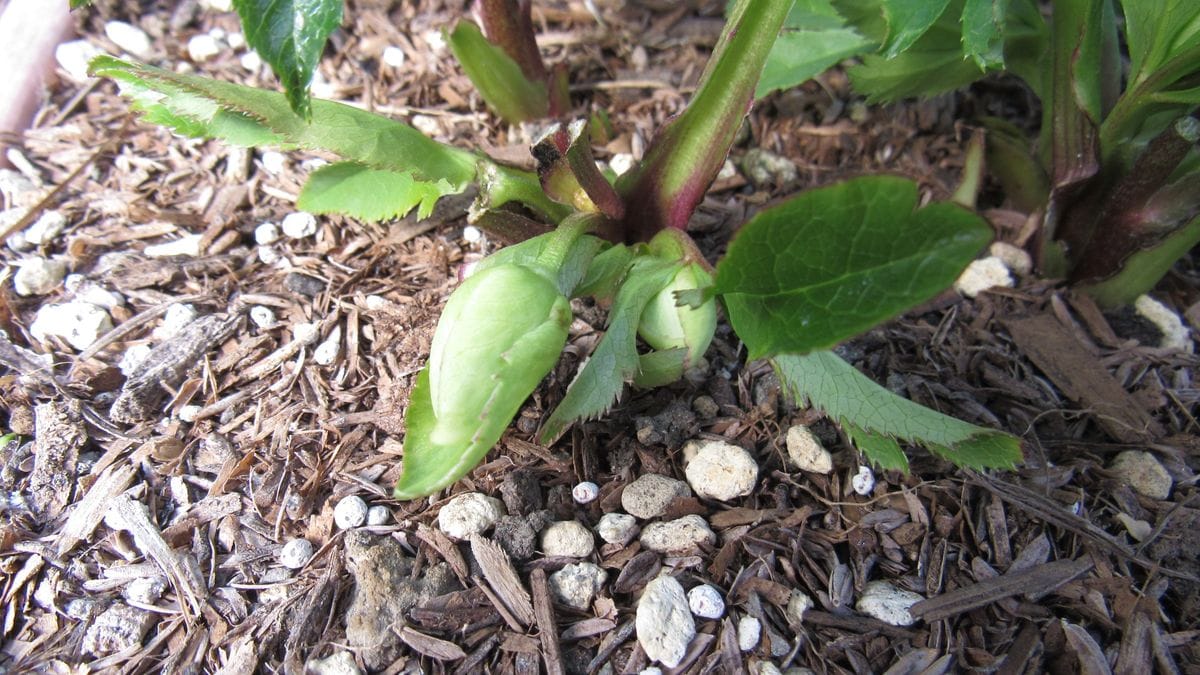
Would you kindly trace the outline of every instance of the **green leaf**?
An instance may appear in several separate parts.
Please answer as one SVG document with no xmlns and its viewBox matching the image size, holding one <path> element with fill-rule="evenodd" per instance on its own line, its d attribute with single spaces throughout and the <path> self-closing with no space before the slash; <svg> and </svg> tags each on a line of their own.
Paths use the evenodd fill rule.
<svg viewBox="0 0 1200 675">
<path fill-rule="evenodd" d="M 961 35 L 957 25 L 945 26 L 940 23 L 928 31 L 915 45 L 890 60 L 880 55 L 870 54 L 862 56 L 862 63 L 849 69 L 848 73 L 855 91 L 866 94 L 869 102 L 893 102 L 907 97 L 936 95 L 964 86 L 980 78 L 985 73 L 971 60 L 963 58 Z"/>
<path fill-rule="evenodd" d="M 918 188 L 911 180 L 888 176 L 865 177 L 806 192 L 761 212 L 744 226 L 717 267 L 717 292 L 723 295 L 733 327 L 749 349 L 751 358 L 828 348 L 924 302 L 949 286 L 992 237 L 991 227 L 978 215 L 950 203 L 936 203 L 917 210 Z"/>
<path fill-rule="evenodd" d="M 478 160 L 473 154 L 433 141 L 406 124 L 340 103 L 320 100 L 312 101 L 312 124 L 292 112 L 283 95 L 244 86 L 122 61 L 102 55 L 92 61 L 91 72 L 117 81 L 132 94 L 139 105 L 151 105 L 155 113 L 168 119 L 188 120 L 199 134 L 222 137 L 232 117 L 241 131 L 254 130 L 254 144 L 277 144 L 309 150 L 323 150 L 370 167 L 411 173 L 418 179 L 430 181 L 444 180 L 453 186 L 461 188 L 474 179 Z"/>
<path fill-rule="evenodd" d="M 410 174 L 386 169 L 374 169 L 352 162 L 341 162 L 322 167 L 312 174 L 299 195 L 296 207 L 314 213 L 339 213 L 370 222 L 377 222 L 402 217 L 418 206 L 418 219 L 427 218 L 439 198 L 460 191 L 443 180 L 433 182 L 419 181 Z"/>
<path fill-rule="evenodd" d="M 1177 56 L 1200 45 L 1200 4 L 1192 0 L 1122 0 L 1121 4 L 1125 17 L 1126 37 L 1130 58 L 1130 89 L 1135 88 Z"/>
<path fill-rule="evenodd" d="M 888 26 L 888 34 L 882 48 L 885 58 L 891 59 L 906 51 L 934 25 L 950 3 L 950 0 L 879 0 Z"/>
<path fill-rule="evenodd" d="M 776 90 L 787 89 L 803 83 L 845 59 L 863 53 L 875 44 L 850 28 L 816 30 L 785 30 L 778 38 L 766 62 L 755 93 L 756 98 L 760 98 Z"/>
<path fill-rule="evenodd" d="M 966 0 L 962 15 L 962 44 L 965 55 L 973 60 L 981 70 L 1002 67 L 1004 63 L 1004 48 L 1006 21 L 1008 13 L 1009 0 Z"/>
<path fill-rule="evenodd" d="M 308 87 L 328 37 L 341 24 L 343 0 L 233 0 L 234 7 L 240 17 L 247 42 L 269 63 L 284 87 L 292 110 L 306 119 L 310 119 L 311 111 Z"/>
<path fill-rule="evenodd" d="M 630 273 L 616 294 L 605 334 L 570 385 L 562 401 L 546 420 L 539 434 L 540 441 L 545 444 L 553 443 L 576 420 L 595 418 L 608 410 L 618 398 L 626 381 L 632 381 L 639 371 L 639 358 L 636 341 L 637 329 L 642 312 L 651 299 L 673 279 L 680 266 L 678 261 L 670 262 L 651 256 L 640 256 L 634 260 Z"/>
<path fill-rule="evenodd" d="M 908 459 L 896 439 L 887 435 L 870 432 L 846 420 L 839 420 L 839 424 L 854 446 L 858 448 L 868 460 L 885 470 L 897 470 L 907 473 L 909 469 Z"/>
<path fill-rule="evenodd" d="M 546 84 L 528 79 L 518 63 L 501 48 L 489 42 L 475 24 L 468 21 L 460 21 L 448 37 L 448 44 L 467 76 L 475 86 L 486 103 L 502 118 L 511 124 L 540 119 L 547 116 L 549 109 L 549 101 Z"/>
<path fill-rule="evenodd" d="M 885 436 L 921 445 L 959 466 L 977 469 L 1014 467 L 1022 458 L 1019 438 L 1004 433 L 976 426 L 939 413 L 895 394 L 871 380 L 851 365 L 831 352 L 816 352 L 808 355 L 783 355 L 772 358 L 772 363 L 786 391 L 798 401 L 807 400 L 813 405 L 823 409 L 834 419 L 848 422 L 852 427 L 848 432 L 853 439 L 855 431 L 864 431 L 874 436 Z M 867 445 L 877 454 L 870 458 L 884 466 L 895 466 L 897 461 L 891 450 L 875 444 L 877 439 L 867 439 Z M 861 442 L 867 436 L 860 434 L 857 438 Z"/>
<path fill-rule="evenodd" d="M 87 6 L 91 3 L 91 0 L 70 0 L 69 5 L 69 9 L 73 10 L 76 9 Z"/>
</svg>

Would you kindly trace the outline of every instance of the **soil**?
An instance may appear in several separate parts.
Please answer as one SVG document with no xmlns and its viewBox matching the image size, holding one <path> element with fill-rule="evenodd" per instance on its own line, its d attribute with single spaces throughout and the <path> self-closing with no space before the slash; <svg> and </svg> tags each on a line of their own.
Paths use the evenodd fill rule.
<svg viewBox="0 0 1200 675">
<path fill-rule="evenodd" d="M 432 328 L 462 265 L 495 250 L 496 242 L 464 238 L 464 209 L 445 209 L 432 219 L 376 225 L 323 216 L 316 235 L 256 246 L 255 227 L 287 216 L 314 158 L 183 139 L 137 119 L 111 82 L 63 78 L 51 88 L 32 126 L 14 145 L 36 190 L 2 204 L 29 213 L 7 236 L 50 209 L 67 216 L 63 233 L 33 250 L 2 250 L 8 276 L 23 257 L 59 256 L 73 273 L 124 298 L 109 311 L 114 328 L 85 350 L 29 332 L 38 309 L 71 296 L 62 285 L 44 296 L 21 297 L 3 284 L 0 392 L 8 438 L 0 455 L 0 568 L 3 627 L 0 669 L 60 672 L 521 672 L 637 672 L 650 665 L 632 629 L 639 593 L 663 569 L 689 587 L 711 583 L 728 602 L 723 619 L 702 619 L 680 672 L 1003 672 L 1200 672 L 1200 570 L 1196 356 L 1157 346 L 1158 336 L 1122 316 L 1111 321 L 1088 300 L 1053 282 L 1029 277 L 969 300 L 950 293 L 838 348 L 840 354 L 876 380 L 926 406 L 1022 438 L 1026 462 L 1016 471 L 975 474 L 913 447 L 911 474 L 879 473 L 872 493 L 860 497 L 849 484 L 863 459 L 822 413 L 786 399 L 768 365 L 751 362 L 727 326 L 719 329 L 704 370 L 668 388 L 628 393 L 605 418 L 577 425 L 553 447 L 538 446 L 532 436 L 603 329 L 603 312 L 583 305 L 564 358 L 530 400 L 497 449 L 467 479 L 429 499 L 398 503 L 388 496 L 399 469 L 407 391 L 427 355 Z M 794 161 L 796 178 L 755 184 L 745 168 L 715 185 L 694 221 L 695 237 L 714 259 L 737 226 L 763 205 L 805 188 L 864 173 L 893 172 L 919 181 L 925 199 L 945 199 L 958 183 L 973 116 L 1000 113 L 1028 127 L 1038 115 L 1025 91 L 1002 79 L 928 101 L 869 107 L 836 71 L 756 105 L 732 160 L 760 148 Z M 534 3 L 544 54 L 570 67 L 577 110 L 608 109 L 617 133 L 599 155 L 642 151 L 656 128 L 684 105 L 721 27 L 720 2 Z M 352 5 L 321 65 L 317 93 L 406 119 L 447 142 L 526 162 L 529 130 L 509 129 L 486 112 L 442 43 L 439 31 L 460 14 L 460 2 L 362 0 Z M 546 522 L 575 519 L 594 529 L 603 513 L 620 511 L 623 487 L 648 472 L 684 479 L 681 445 L 693 438 L 723 439 L 749 450 L 760 465 L 753 493 L 728 502 L 676 497 L 661 519 L 700 515 L 718 538 L 684 555 L 658 555 L 633 542 L 603 545 L 587 558 L 608 573 L 586 610 L 568 605 L 548 592 L 547 576 L 578 560 L 544 556 L 531 538 Z M 77 15 L 80 32 L 102 50 L 119 53 L 102 30 L 110 19 L 135 23 L 153 38 L 149 61 L 254 85 L 275 86 L 268 69 L 243 67 L 236 17 L 196 4 L 110 0 Z M 508 515 L 492 536 L 455 543 L 438 529 L 438 513 L 453 495 L 475 490 L 504 501 Z M 869 582 L 881 580 L 926 597 L 912 626 L 891 626 L 853 609 Z M 1148 450 L 1174 479 L 1166 499 L 1143 497 L 1107 466 L 1118 452 Z M 835 456 L 832 474 L 800 473 L 786 460 L 785 432 L 809 424 Z M 1155 294 L 1200 327 L 1200 273 L 1185 259 Z M 1029 219 L 986 190 L 983 205 L 1001 240 L 1026 245 Z M 353 494 L 387 510 L 386 520 L 348 531 L 334 525 L 334 505 Z M 198 256 L 149 257 L 147 247 L 201 234 Z M 226 35 L 218 55 L 195 64 L 186 53 L 189 37 Z M 188 304 L 202 317 L 171 336 L 161 330 L 171 307 Z M 739 652 L 737 626 L 745 616 L 759 619 L 763 639 Z M 150 364 L 122 373 L 122 358 L 143 344 L 155 347 Z M 337 331 L 340 348 L 331 364 L 316 363 L 313 347 Z M 599 485 L 597 500 L 579 505 L 570 492 L 582 480 Z M 797 589 L 816 602 L 802 617 L 787 609 Z M 381 61 L 387 45 L 404 50 L 402 68 Z M 248 320 L 251 307 L 270 308 L 274 324 Z"/>
</svg>

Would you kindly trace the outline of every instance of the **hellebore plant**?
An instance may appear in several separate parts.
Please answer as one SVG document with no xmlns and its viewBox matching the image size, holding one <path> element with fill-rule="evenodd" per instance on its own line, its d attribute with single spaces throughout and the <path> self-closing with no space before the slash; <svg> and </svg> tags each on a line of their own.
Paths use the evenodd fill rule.
<svg viewBox="0 0 1200 675">
<path fill-rule="evenodd" d="M 754 97 L 760 74 L 791 9 L 792 0 L 740 0 L 733 5 L 726 26 L 688 107 L 656 134 L 640 164 L 614 181 L 596 166 L 588 121 L 555 124 L 533 147 L 536 173 L 505 166 L 483 155 L 434 142 L 403 123 L 333 102 L 314 100 L 292 112 L 288 97 L 103 57 L 92 63 L 94 73 L 115 79 L 145 117 L 185 135 L 221 138 L 231 143 L 325 150 L 343 159 L 313 173 L 298 199 L 300 209 L 344 213 L 367 220 L 386 220 L 416 209 L 423 218 L 440 198 L 478 186 L 470 217 L 480 227 L 525 239 L 486 258 L 452 294 L 435 331 L 429 360 L 411 392 L 397 498 L 413 498 L 437 492 L 466 474 L 494 447 L 522 404 L 554 366 L 566 342 L 573 297 L 594 297 L 610 306 L 605 332 L 538 433 L 539 442 L 553 444 L 575 421 L 599 417 L 611 408 L 626 386 L 652 387 L 671 383 L 701 361 L 714 335 L 719 302 L 753 358 L 770 358 L 789 394 L 824 408 L 871 460 L 887 468 L 908 469 L 899 441 L 919 443 L 962 466 L 1012 466 L 1021 458 L 1018 439 L 949 418 L 890 393 L 826 350 L 927 300 L 946 288 L 991 238 L 989 225 L 968 210 L 946 202 L 919 207 L 916 184 L 897 177 L 867 177 L 809 191 L 763 210 L 743 226 L 714 270 L 685 231 L 690 218 L 719 171 Z M 505 28 L 489 29 L 487 48 L 463 22 L 453 31 L 451 42 L 469 74 L 473 50 L 509 59 L 515 66 L 473 75 L 477 82 L 491 80 L 488 102 L 507 119 L 563 112 L 559 71 L 535 68 L 527 2 L 482 2 L 482 13 L 507 8 L 517 20 Z M 525 92 L 505 102 L 503 92 Z"/>
</svg>

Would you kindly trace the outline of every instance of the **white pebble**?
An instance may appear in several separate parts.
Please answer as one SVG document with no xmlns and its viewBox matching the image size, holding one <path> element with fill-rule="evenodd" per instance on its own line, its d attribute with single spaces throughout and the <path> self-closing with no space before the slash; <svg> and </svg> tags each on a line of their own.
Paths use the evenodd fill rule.
<svg viewBox="0 0 1200 675">
<path fill-rule="evenodd" d="M 294 239 L 300 239 L 310 237 L 316 234 L 318 227 L 317 219 L 313 214 L 305 212 L 293 212 L 284 217 L 281 224 L 281 228 L 285 236 Z"/>
<path fill-rule="evenodd" d="M 157 340 L 163 341 L 175 336 L 185 327 L 200 316 L 198 312 L 191 304 L 175 303 L 168 307 L 162 319 L 161 324 L 152 331 L 152 336 Z"/>
<path fill-rule="evenodd" d="M 1154 324 L 1163 334 L 1160 346 L 1166 348 L 1175 349 L 1189 353 L 1193 352 L 1193 345 L 1188 329 L 1183 323 L 1179 315 L 1157 300 L 1147 295 L 1141 295 L 1135 300 L 1134 308 L 1137 313 Z"/>
<path fill-rule="evenodd" d="M 587 481 L 576 484 L 572 490 L 572 496 L 575 501 L 580 504 L 586 504 L 592 502 L 598 497 L 599 491 L 599 486 L 593 482 Z"/>
<path fill-rule="evenodd" d="M 390 45 L 383 50 L 381 58 L 383 63 L 388 66 L 394 68 L 399 68 L 403 66 L 406 60 L 406 55 L 402 48 L 392 45 Z"/>
<path fill-rule="evenodd" d="M 205 8 L 215 12 L 230 12 L 233 8 L 232 0 L 201 0 L 200 3 Z"/>
<path fill-rule="evenodd" d="M 151 347 L 146 344 L 138 344 L 129 347 L 123 354 L 118 366 L 121 372 L 128 378 L 136 374 L 142 364 L 151 351 Z"/>
<path fill-rule="evenodd" d="M 725 603 L 720 592 L 713 586 L 706 584 L 701 584 L 688 591 L 687 596 L 690 610 L 696 616 L 707 619 L 717 619 L 723 617 L 725 610 Z"/>
<path fill-rule="evenodd" d="M 278 241 L 281 235 L 279 228 L 275 223 L 269 222 L 264 222 L 256 227 L 254 233 L 254 237 L 256 244 L 264 246 L 272 244 Z"/>
<path fill-rule="evenodd" d="M 746 652 L 751 651 L 760 643 L 762 629 L 760 621 L 756 618 L 751 616 L 743 616 L 739 621 L 737 627 L 737 635 L 739 650 Z"/>
<path fill-rule="evenodd" d="M 638 675 L 664 675 L 661 669 L 655 666 L 650 666 L 641 670 Z"/>
<path fill-rule="evenodd" d="M 77 82 L 83 82 L 89 79 L 88 66 L 91 60 L 102 53 L 101 50 L 85 40 L 75 40 L 62 43 L 57 46 L 55 52 L 56 61 L 71 79 Z"/>
<path fill-rule="evenodd" d="M 370 526 L 379 526 L 386 525 L 390 520 L 392 515 L 390 509 L 382 505 L 375 505 L 368 508 L 366 523 Z"/>
<path fill-rule="evenodd" d="M 260 159 L 262 165 L 265 170 L 272 174 L 280 174 L 286 168 L 287 162 L 287 158 L 284 154 L 277 151 L 269 150 L 263 152 Z M 269 242 L 259 242 L 262 243 L 271 243 Z"/>
<path fill-rule="evenodd" d="M 122 595 L 130 602 L 145 605 L 153 605 L 161 598 L 166 588 L 166 580 L 160 577 L 143 577 L 132 580 L 122 591 Z"/>
<path fill-rule="evenodd" d="M 1173 479 L 1156 457 L 1149 452 L 1132 450 L 1127 450 L 1118 454 L 1111 463 L 1109 470 L 1117 475 L 1118 479 L 1132 488 L 1136 492 L 1152 499 L 1161 500 L 1167 499 L 1173 486 Z"/>
<path fill-rule="evenodd" d="M 219 27 L 214 27 L 209 30 L 208 33 L 213 39 L 220 42 L 224 41 L 227 35 L 226 31 L 222 28 L 218 26 Z"/>
<path fill-rule="evenodd" d="M 858 471 L 851 479 L 852 488 L 858 495 L 865 496 L 871 494 L 875 486 L 875 478 L 872 469 L 867 466 L 859 466 Z"/>
<path fill-rule="evenodd" d="M 73 299 L 96 305 L 110 311 L 125 304 L 125 297 L 119 293 L 107 289 L 93 282 L 78 274 L 67 275 L 64 281 L 64 286 L 72 295 Z"/>
<path fill-rule="evenodd" d="M 689 441 L 684 450 L 685 456 L 691 454 L 689 447 L 694 450 L 694 455 L 685 468 L 685 474 L 689 484 L 699 497 L 724 501 L 751 494 L 756 483 L 758 466 L 752 456 L 742 447 L 722 441 Z"/>
<path fill-rule="evenodd" d="M 499 500 L 481 493 L 474 492 L 457 495 L 441 508 L 438 515 L 438 526 L 444 533 L 453 538 L 463 540 L 467 539 L 473 534 L 481 534 L 492 527 L 505 513 L 504 504 Z"/>
<path fill-rule="evenodd" d="M 187 46 L 187 51 L 190 59 L 194 62 L 198 63 L 203 62 L 215 56 L 220 53 L 221 48 L 217 40 L 212 36 L 208 34 L 198 34 L 189 39 Z"/>
<path fill-rule="evenodd" d="M 661 576 L 648 583 L 637 605 L 635 624 L 637 640 L 650 660 L 657 661 L 670 668 L 675 668 L 681 663 L 687 651 L 688 646 L 696 634 L 694 621 L 683 588 L 675 578 L 670 576 Z"/>
<path fill-rule="evenodd" d="M 261 70 L 263 63 L 261 56 L 255 51 L 251 50 L 243 54 L 239 59 L 240 65 L 246 70 L 252 73 L 256 73 Z"/>
<path fill-rule="evenodd" d="M 275 327 L 278 321 L 276 314 L 271 308 L 260 305 L 254 305 L 249 311 L 249 315 L 251 322 L 260 329 L 265 330 Z"/>
<path fill-rule="evenodd" d="M 568 606 L 583 611 L 589 610 L 595 596 L 602 588 L 608 573 L 595 564 L 588 562 L 568 564 L 548 578 L 550 590 L 559 601 Z"/>
<path fill-rule="evenodd" d="M 61 212 L 53 210 L 47 210 L 31 225 L 24 231 L 23 236 L 26 242 L 35 246 L 40 246 L 49 244 L 60 234 L 67 224 L 67 219 Z"/>
<path fill-rule="evenodd" d="M 341 345 L 341 329 L 340 325 L 335 325 L 326 339 L 319 344 L 314 350 L 313 355 L 314 361 L 319 365 L 328 366 L 334 363 L 337 358 Z"/>
<path fill-rule="evenodd" d="M 989 256 L 971 262 L 954 284 L 954 288 L 961 294 L 969 298 L 974 298 L 980 293 L 994 287 L 1014 287 L 1014 281 L 1007 266 L 999 257 Z"/>
<path fill-rule="evenodd" d="M 570 557 L 581 558 L 589 556 L 594 550 L 595 545 L 592 533 L 580 523 L 574 520 L 554 522 L 547 526 L 541 533 L 541 550 L 547 557 Z"/>
<path fill-rule="evenodd" d="M 310 157 L 302 160 L 300 166 L 303 171 L 310 173 L 326 166 L 329 165 L 328 160 L 318 157 Z"/>
<path fill-rule="evenodd" d="M 810 429 L 802 425 L 794 425 L 787 430 L 786 443 L 788 455 L 798 470 L 827 475 L 833 471 L 832 455 L 824 448 L 822 443 Z"/>
<path fill-rule="evenodd" d="M 290 541 L 281 548 L 279 554 L 279 560 L 280 564 L 289 569 L 300 569 L 313 557 L 314 551 L 312 543 L 306 539 L 298 538 Z"/>
<path fill-rule="evenodd" d="M 392 307 L 392 303 L 387 299 L 379 295 L 373 294 L 365 297 L 364 303 L 367 310 L 371 312 L 381 311 Z"/>
<path fill-rule="evenodd" d="M 190 423 L 195 422 L 202 408 L 201 406 L 192 404 L 181 406 L 178 412 L 178 416 L 180 420 L 186 423 Z"/>
<path fill-rule="evenodd" d="M 990 255 L 999 258 L 1011 270 L 1020 276 L 1027 276 L 1032 273 L 1033 265 L 1032 258 L 1026 250 L 1006 242 L 997 241 L 991 244 L 988 251 Z"/>
<path fill-rule="evenodd" d="M 924 599 L 921 595 L 897 588 L 886 581 L 878 580 L 867 583 L 855 606 L 857 611 L 894 626 L 910 626 L 916 621 L 909 611 L 912 606 Z"/>
<path fill-rule="evenodd" d="M 339 500 L 334 509 L 334 522 L 341 529 L 350 529 L 360 526 L 366 521 L 368 513 L 368 506 L 362 498 L 356 495 L 350 495 Z"/>
<path fill-rule="evenodd" d="M 628 513 L 638 518 L 649 519 L 662 515 L 670 503 L 677 497 L 691 496 L 691 491 L 685 482 L 657 474 L 643 474 L 623 489 L 621 497 L 622 508 Z"/>
<path fill-rule="evenodd" d="M 636 519 L 631 515 L 620 513 L 605 513 L 597 525 L 597 533 L 607 543 L 621 545 L 627 544 L 637 536 L 639 530 Z"/>
<path fill-rule="evenodd" d="M 298 322 L 293 326 L 292 333 L 294 339 L 306 345 L 310 345 L 316 342 L 319 337 L 319 328 L 316 323 L 308 322 Z"/>
<path fill-rule="evenodd" d="M 274 248 L 270 246 L 257 246 L 257 258 L 264 264 L 270 266 L 274 265 L 282 259 L 281 254 Z"/>
<path fill-rule="evenodd" d="M 632 154 L 625 153 L 615 153 L 609 161 L 609 167 L 618 175 L 625 174 L 635 166 L 636 162 Z"/>
<path fill-rule="evenodd" d="M 44 342 L 50 336 L 63 337 L 75 350 L 84 351 L 103 335 L 112 329 L 111 319 L 105 310 L 89 303 L 73 301 L 57 305 L 47 305 L 42 307 L 30 327 L 30 331 L 34 338 Z"/>
<path fill-rule="evenodd" d="M 107 37 L 119 48 L 136 57 L 144 59 L 151 53 L 151 42 L 149 36 L 141 29 L 128 23 L 120 21 L 110 21 L 105 24 L 104 30 Z"/>
<path fill-rule="evenodd" d="M 354 656 L 348 651 L 338 651 L 322 659 L 314 659 L 305 664 L 304 672 L 308 675 L 362 675 L 362 671 L 354 660 Z"/>
<path fill-rule="evenodd" d="M 797 590 L 793 590 L 789 598 L 788 604 L 786 608 L 786 617 L 792 622 L 798 625 L 802 622 L 803 617 L 805 613 L 815 605 L 812 598 L 802 591 Z"/>
<path fill-rule="evenodd" d="M 428 30 L 421 34 L 422 39 L 427 43 L 431 51 L 435 53 L 443 51 L 446 47 L 446 42 L 441 30 Z"/>
<path fill-rule="evenodd" d="M 225 38 L 226 43 L 233 49 L 240 49 L 246 45 L 246 41 L 244 33 L 237 31 L 228 34 Z"/>
<path fill-rule="evenodd" d="M 179 256 L 196 257 L 200 255 L 200 246 L 202 235 L 198 234 L 187 234 L 175 240 L 160 244 L 147 246 L 143 251 L 144 255 L 151 257 L 166 257 Z"/>
<path fill-rule="evenodd" d="M 419 114 L 412 116 L 410 120 L 411 125 L 419 131 L 427 136 L 436 136 L 440 134 L 442 130 L 438 120 L 431 116 Z"/>
<path fill-rule="evenodd" d="M 698 515 L 690 514 L 680 518 L 664 522 L 656 522 L 646 525 L 641 534 L 639 540 L 643 547 L 649 550 L 669 555 L 685 555 L 693 553 L 702 545 L 711 545 L 716 543 L 716 536 L 703 518 Z"/>
<path fill-rule="evenodd" d="M 24 259 L 18 263 L 18 268 L 13 278 L 13 286 L 16 293 L 22 296 L 44 295 L 56 289 L 66 274 L 66 266 L 63 261 L 38 257 Z"/>
</svg>

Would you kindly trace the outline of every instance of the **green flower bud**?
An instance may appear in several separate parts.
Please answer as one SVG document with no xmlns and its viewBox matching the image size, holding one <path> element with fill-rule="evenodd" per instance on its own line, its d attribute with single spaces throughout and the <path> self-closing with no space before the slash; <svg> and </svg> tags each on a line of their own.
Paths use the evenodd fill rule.
<svg viewBox="0 0 1200 675">
<path fill-rule="evenodd" d="M 434 423 L 429 439 L 438 446 L 465 447 L 485 443 L 489 447 L 496 442 L 521 405 L 556 362 L 566 342 L 572 315 L 568 300 L 548 278 L 527 267 L 515 264 L 503 264 L 478 271 L 452 293 L 433 336 L 429 366 L 429 390 Z"/>
<path fill-rule="evenodd" d="M 677 304 L 676 292 L 700 289 L 711 286 L 713 282 L 712 276 L 700 263 L 690 262 L 683 265 L 670 283 L 651 300 L 641 315 L 638 332 L 644 341 L 656 350 L 687 349 L 687 366 L 695 366 L 707 349 L 714 335 L 717 318 L 715 300 L 709 299 L 698 307 Z"/>
</svg>

